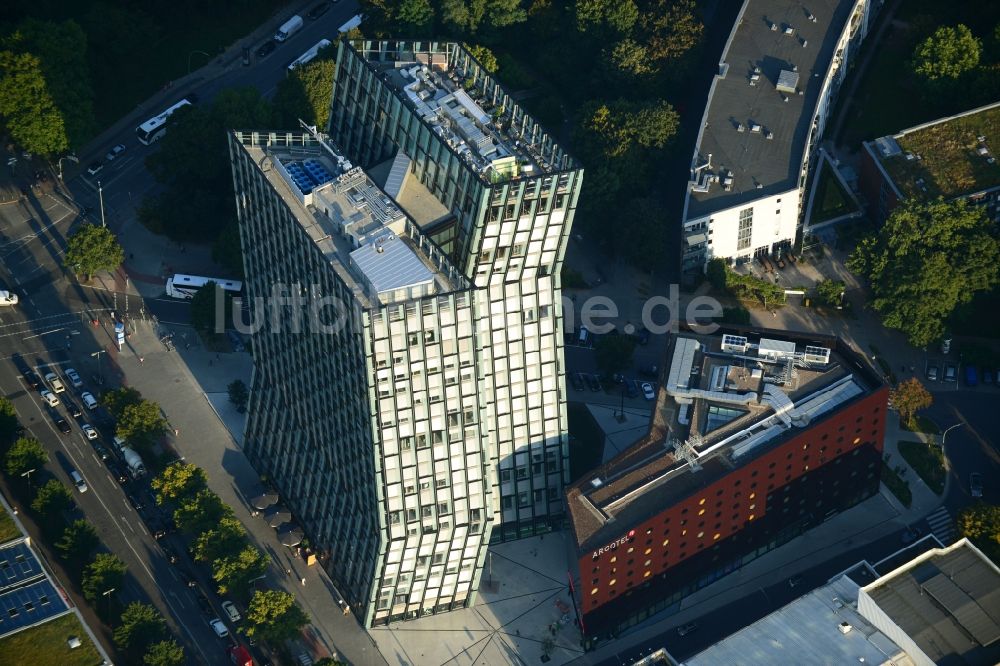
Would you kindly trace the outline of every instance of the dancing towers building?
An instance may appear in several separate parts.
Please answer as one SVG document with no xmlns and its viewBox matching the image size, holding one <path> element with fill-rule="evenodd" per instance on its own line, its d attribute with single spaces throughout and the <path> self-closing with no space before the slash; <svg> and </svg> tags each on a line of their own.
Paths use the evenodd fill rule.
<svg viewBox="0 0 1000 666">
<path fill-rule="evenodd" d="M 545 532 L 565 515 L 563 488 L 568 481 L 568 445 L 561 317 L 560 271 L 582 182 L 582 169 L 501 87 L 464 48 L 455 43 L 356 40 L 340 42 L 329 126 L 330 136 L 350 159 L 374 170 L 389 165 L 385 188 L 421 231 L 440 246 L 475 289 L 477 346 L 485 415 L 482 425 L 495 474 L 491 479 L 497 512 L 494 542 Z"/>
</svg>

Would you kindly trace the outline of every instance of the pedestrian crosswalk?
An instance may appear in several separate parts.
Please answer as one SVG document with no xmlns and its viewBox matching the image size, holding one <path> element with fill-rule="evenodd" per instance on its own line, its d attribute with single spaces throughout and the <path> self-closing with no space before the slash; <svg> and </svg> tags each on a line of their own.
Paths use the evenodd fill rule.
<svg viewBox="0 0 1000 666">
<path fill-rule="evenodd" d="M 951 545 L 956 539 L 956 531 L 953 519 L 945 507 L 941 507 L 926 517 L 931 531 L 940 542 L 945 546 Z"/>
</svg>

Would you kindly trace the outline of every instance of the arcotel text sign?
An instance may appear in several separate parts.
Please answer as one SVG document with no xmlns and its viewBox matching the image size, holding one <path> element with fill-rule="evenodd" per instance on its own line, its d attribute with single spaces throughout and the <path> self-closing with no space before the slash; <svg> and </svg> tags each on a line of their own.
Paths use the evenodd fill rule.
<svg viewBox="0 0 1000 666">
<path fill-rule="evenodd" d="M 594 551 L 593 556 L 594 559 L 607 552 L 613 551 L 625 543 L 635 535 L 635 530 L 630 530 L 627 534 Z"/>
</svg>

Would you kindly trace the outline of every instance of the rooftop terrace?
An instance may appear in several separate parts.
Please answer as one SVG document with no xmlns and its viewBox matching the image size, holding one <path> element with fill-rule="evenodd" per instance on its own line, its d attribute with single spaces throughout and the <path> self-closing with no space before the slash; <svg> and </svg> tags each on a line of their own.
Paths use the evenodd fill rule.
<svg viewBox="0 0 1000 666">
<path fill-rule="evenodd" d="M 364 307 L 369 308 L 464 288 L 466 283 L 443 254 L 372 180 L 362 169 L 353 165 L 324 141 L 320 141 L 309 134 L 272 134 L 253 132 L 235 132 L 236 137 L 292 212 L 305 231 L 320 248 L 338 275 L 352 290 Z"/>
<path fill-rule="evenodd" d="M 358 40 L 350 44 L 394 91 L 399 98 L 421 118 L 484 182 L 495 183 L 539 176 L 579 167 L 554 141 L 459 44 L 442 42 L 377 42 Z"/>
<path fill-rule="evenodd" d="M 1000 102 L 988 106 L 905 130 L 893 136 L 883 137 L 869 143 L 868 147 L 904 197 L 934 198 L 940 196 L 948 199 L 980 192 L 1000 186 L 1000 165 L 995 157 L 1000 149 Z"/>
<path fill-rule="evenodd" d="M 854 3 L 846 0 L 815 0 L 804 5 L 796 0 L 749 0 L 731 35 L 720 62 L 720 72 L 711 89 L 696 150 L 686 217 L 691 219 L 765 196 L 796 189 L 798 176 L 820 90 Z"/>
<path fill-rule="evenodd" d="M 634 525 L 682 499 L 783 442 L 811 424 L 881 385 L 876 375 L 851 352 L 841 350 L 837 338 L 816 338 L 776 331 L 744 331 L 708 336 L 685 332 L 673 338 L 669 347 L 665 381 L 657 396 L 649 433 L 627 450 L 572 486 L 567 495 L 578 546 L 582 552 L 621 529 L 621 525 Z"/>
</svg>

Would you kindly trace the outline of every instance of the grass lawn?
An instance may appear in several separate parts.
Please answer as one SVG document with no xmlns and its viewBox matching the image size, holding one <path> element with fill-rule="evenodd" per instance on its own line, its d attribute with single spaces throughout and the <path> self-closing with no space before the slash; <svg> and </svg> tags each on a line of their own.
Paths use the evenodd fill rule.
<svg viewBox="0 0 1000 666">
<path fill-rule="evenodd" d="M 918 432 L 926 434 L 935 435 L 940 434 L 940 430 L 935 423 L 925 416 L 919 415 L 907 423 L 902 424 L 905 429 L 911 432 Z"/>
<path fill-rule="evenodd" d="M 882 469 L 881 480 L 905 507 L 909 507 L 912 502 L 912 493 L 907 482 L 898 475 L 893 469 L 883 462 Z"/>
<path fill-rule="evenodd" d="M 945 485 L 946 473 L 943 454 L 937 445 L 913 441 L 899 441 L 898 446 L 901 455 L 920 477 L 938 496 L 943 492 Z"/>
<path fill-rule="evenodd" d="M 16 525 L 12 517 L 5 510 L 0 512 L 0 544 L 21 536 L 21 534 Z"/>
<path fill-rule="evenodd" d="M 102 663 L 102 659 L 74 613 L 67 614 L 38 626 L 26 629 L 0 640 L 0 655 L 5 666 L 35 666 L 43 664 L 58 664 L 62 666 L 96 666 Z M 71 649 L 66 641 L 73 636 L 79 637 L 81 644 L 78 648 Z"/>
<path fill-rule="evenodd" d="M 817 185 L 817 192 L 812 211 L 811 224 L 817 224 L 856 211 L 856 207 L 833 172 L 833 168 L 824 160 Z"/>
<path fill-rule="evenodd" d="M 570 457 L 571 481 L 575 481 L 601 464 L 605 437 L 584 403 L 571 403 L 567 405 L 568 426 L 570 437 Z"/>
</svg>

